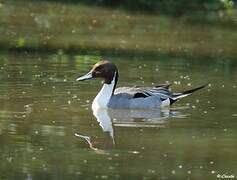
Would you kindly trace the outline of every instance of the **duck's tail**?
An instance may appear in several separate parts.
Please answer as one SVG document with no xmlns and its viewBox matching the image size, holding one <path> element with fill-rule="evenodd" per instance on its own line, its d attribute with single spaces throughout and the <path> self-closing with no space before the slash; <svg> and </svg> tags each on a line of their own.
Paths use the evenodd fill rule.
<svg viewBox="0 0 237 180">
<path fill-rule="evenodd" d="M 173 93 L 170 99 L 171 100 L 171 104 L 172 104 L 178 100 L 182 98 L 190 95 L 194 92 L 207 86 L 207 84 L 203 85 L 193 89 L 181 92 L 175 93 Z"/>
</svg>

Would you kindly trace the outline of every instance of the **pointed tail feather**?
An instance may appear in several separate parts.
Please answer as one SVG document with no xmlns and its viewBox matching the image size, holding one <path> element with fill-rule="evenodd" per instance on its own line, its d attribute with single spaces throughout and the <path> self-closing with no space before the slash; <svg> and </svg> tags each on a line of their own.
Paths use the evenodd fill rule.
<svg viewBox="0 0 237 180">
<path fill-rule="evenodd" d="M 177 93 L 173 93 L 172 97 L 171 98 L 171 102 L 173 103 L 179 99 L 180 99 L 189 95 L 198 90 L 203 88 L 207 86 L 207 84 L 200 86 L 196 88 L 189 90 Z"/>
</svg>

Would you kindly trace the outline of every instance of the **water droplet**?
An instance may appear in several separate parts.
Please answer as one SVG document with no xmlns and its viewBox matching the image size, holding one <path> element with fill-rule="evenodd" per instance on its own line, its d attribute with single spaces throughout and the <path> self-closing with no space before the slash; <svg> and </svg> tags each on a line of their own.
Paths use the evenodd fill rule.
<svg viewBox="0 0 237 180">
<path fill-rule="evenodd" d="M 120 40 L 120 43 L 125 44 L 128 42 L 125 40 Z"/>
<path fill-rule="evenodd" d="M 139 154 L 141 152 L 137 151 L 131 151 L 132 154 Z"/>
<path fill-rule="evenodd" d="M 154 174 L 155 172 L 156 171 L 152 169 L 148 169 L 147 172 L 150 173 Z"/>
<path fill-rule="evenodd" d="M 101 179 L 107 179 L 109 177 L 106 175 L 101 175 Z"/>
<path fill-rule="evenodd" d="M 181 169 L 184 167 L 181 165 L 177 166 Z"/>
<path fill-rule="evenodd" d="M 97 22 L 96 18 L 95 20 L 94 18 L 92 21 L 93 24 L 96 24 Z"/>
<path fill-rule="evenodd" d="M 177 172 L 174 170 L 172 170 L 171 173 L 174 174 Z"/>
<path fill-rule="evenodd" d="M 107 169 L 111 170 L 116 169 L 112 166 L 108 166 L 110 167 Z"/>
</svg>

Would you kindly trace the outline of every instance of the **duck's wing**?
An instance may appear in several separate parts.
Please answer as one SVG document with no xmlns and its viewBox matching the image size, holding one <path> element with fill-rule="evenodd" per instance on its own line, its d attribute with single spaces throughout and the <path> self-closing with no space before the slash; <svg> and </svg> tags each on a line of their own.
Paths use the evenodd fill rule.
<svg viewBox="0 0 237 180">
<path fill-rule="evenodd" d="M 172 84 L 170 83 L 168 84 L 159 84 L 153 87 L 147 87 L 148 88 L 154 88 L 155 87 L 156 88 L 160 88 L 160 87 L 164 88 L 169 89 Z M 143 88 L 143 86 L 133 86 L 136 88 Z"/>
<path fill-rule="evenodd" d="M 161 86 L 157 87 L 158 86 L 154 87 L 146 87 L 140 88 L 139 92 L 134 95 L 134 98 L 139 97 L 140 94 L 139 93 L 145 94 L 147 96 L 145 97 L 154 96 L 160 97 L 163 101 L 164 100 L 172 96 L 172 92 L 166 87 Z"/>
<path fill-rule="evenodd" d="M 168 99 L 169 90 L 165 88 L 147 87 L 121 87 L 116 89 L 115 90 L 114 95 L 112 96 L 108 105 L 108 107 L 115 108 L 122 108 L 135 109 L 139 109 L 156 108 L 162 105 L 163 99 Z"/>
<path fill-rule="evenodd" d="M 137 87 L 122 87 L 115 89 L 115 90 L 114 94 L 116 95 L 121 94 L 125 95 L 130 98 L 144 98 L 152 96 L 156 96 L 161 98 L 163 100 L 164 98 L 164 100 L 172 96 L 172 94 L 170 90 L 169 90 L 167 86 L 163 87 L 164 86 L 148 87 L 139 87 L 135 86 Z"/>
<path fill-rule="evenodd" d="M 168 104 L 172 104 L 176 101 L 191 94 L 196 91 L 205 87 L 206 85 L 207 84 L 200 86 L 193 89 L 187 90 L 182 92 L 176 93 L 171 92 L 168 87 L 164 86 L 154 87 L 124 87 L 118 88 L 115 90 L 115 94 L 124 96 L 124 95 L 131 99 L 140 98 L 155 97 L 160 98 L 163 104 L 163 102 L 168 102 Z"/>
</svg>

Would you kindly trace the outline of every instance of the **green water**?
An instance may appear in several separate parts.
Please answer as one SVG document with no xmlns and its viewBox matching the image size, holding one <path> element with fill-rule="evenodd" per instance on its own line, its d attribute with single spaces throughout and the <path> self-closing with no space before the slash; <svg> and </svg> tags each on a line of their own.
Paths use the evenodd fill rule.
<svg viewBox="0 0 237 180">
<path fill-rule="evenodd" d="M 101 86 L 100 80 L 96 80 L 81 82 L 75 82 L 76 77 L 87 72 L 99 57 L 86 55 L 48 54 L 9 53 L 0 53 L 0 97 L 1 101 L 0 108 L 0 179 L 179 179 L 217 179 L 218 174 L 224 174 L 237 176 L 237 159 L 236 155 L 237 145 L 237 93 L 236 89 L 237 65 L 236 60 L 222 59 L 198 59 L 166 57 L 151 57 L 139 58 L 112 56 L 109 58 L 119 67 L 120 77 L 118 86 L 131 85 L 149 85 L 168 82 L 173 84 L 172 91 L 187 89 L 208 83 L 208 87 L 176 103 L 172 108 L 154 112 L 119 111 L 113 112 L 98 112 L 103 119 L 96 119 L 91 110 L 91 103 Z M 113 118 L 113 125 L 109 120 Z M 80 136 L 75 136 L 76 132 Z"/>
</svg>

